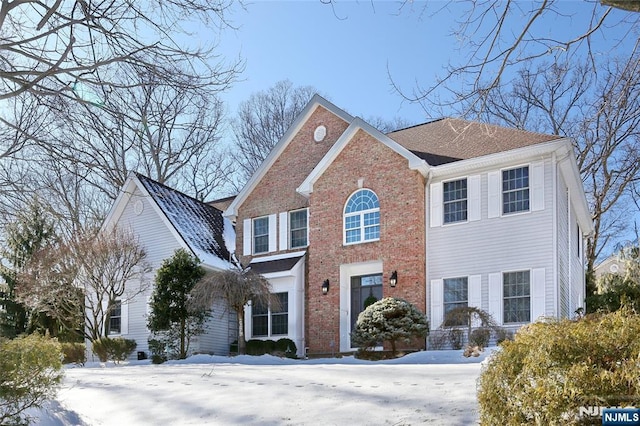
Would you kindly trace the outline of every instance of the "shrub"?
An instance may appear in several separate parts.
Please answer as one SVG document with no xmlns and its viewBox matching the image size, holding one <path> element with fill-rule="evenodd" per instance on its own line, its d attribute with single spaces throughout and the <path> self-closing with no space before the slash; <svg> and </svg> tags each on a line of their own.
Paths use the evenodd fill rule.
<svg viewBox="0 0 640 426">
<path fill-rule="evenodd" d="M 273 340 L 267 340 L 263 341 L 263 349 L 265 354 L 273 354 L 276 350 L 276 342 Z"/>
<path fill-rule="evenodd" d="M 640 364 L 638 360 L 640 356 L 640 316 L 626 308 L 613 313 L 590 315 L 578 320 L 567 320 L 530 324 L 522 328 L 515 336 L 515 340 L 502 342 L 502 350 L 494 354 L 483 369 L 478 382 L 478 396 L 481 423 L 486 425 L 501 424 L 580 424 L 579 407 L 598 406 L 624 406 L 640 404 Z"/>
<path fill-rule="evenodd" d="M 249 355 L 254 355 L 256 356 L 263 355 L 266 353 L 264 348 L 265 344 L 263 340 L 256 339 L 252 339 L 246 342 L 246 354 Z"/>
<path fill-rule="evenodd" d="M 127 359 L 130 354 L 134 351 L 137 345 L 135 340 L 118 337 L 114 338 L 104 337 L 92 342 L 93 351 L 99 358 L 101 362 L 105 362 L 108 360 L 112 360 L 117 363 Z"/>
<path fill-rule="evenodd" d="M 431 344 L 431 348 L 435 350 L 439 350 L 444 349 L 447 344 L 448 340 L 448 334 L 443 330 L 439 329 L 432 332 L 429 338 L 429 343 Z"/>
<path fill-rule="evenodd" d="M 162 340 L 158 339 L 148 339 L 148 345 L 151 356 L 151 360 L 153 364 L 161 364 L 167 361 L 166 344 Z"/>
<path fill-rule="evenodd" d="M 355 329 L 351 336 L 353 344 L 360 346 L 366 349 L 377 345 L 377 342 L 389 342 L 394 356 L 396 353 L 396 342 L 401 341 L 409 342 L 413 338 L 423 338 L 427 336 L 429 331 L 429 325 L 424 314 L 417 309 L 414 305 L 402 299 L 387 297 L 367 307 L 358 317 Z"/>
<path fill-rule="evenodd" d="M 484 328 L 477 328 L 472 331 L 469 337 L 469 346 L 477 346 L 481 348 L 487 347 L 489 343 L 491 334 L 491 329 L 482 327 Z"/>
<path fill-rule="evenodd" d="M 464 331 L 460 329 L 454 328 L 450 328 L 452 329 L 448 329 L 448 339 L 451 345 L 452 349 L 457 350 L 462 349 L 463 343 Z"/>
<path fill-rule="evenodd" d="M 510 331 L 506 329 L 500 327 L 495 330 L 496 340 L 496 344 L 499 344 L 498 345 L 507 340 L 512 340 L 513 338 L 513 333 Z"/>
<path fill-rule="evenodd" d="M 283 354 L 289 358 L 297 358 L 297 347 L 293 340 L 286 338 L 280 338 L 276 343 L 275 350 L 279 353 Z"/>
<path fill-rule="evenodd" d="M 60 344 L 63 355 L 63 363 L 67 364 L 72 363 L 83 365 L 86 361 L 86 348 L 85 344 L 81 343 L 72 343 L 66 342 Z"/>
<path fill-rule="evenodd" d="M 25 415 L 25 410 L 31 407 L 40 407 L 45 400 L 53 399 L 63 376 L 62 367 L 62 354 L 60 346 L 57 340 L 35 334 L 25 337 L 18 338 L 11 340 L 0 340 L 0 424 L 27 424 L 29 420 Z"/>
</svg>

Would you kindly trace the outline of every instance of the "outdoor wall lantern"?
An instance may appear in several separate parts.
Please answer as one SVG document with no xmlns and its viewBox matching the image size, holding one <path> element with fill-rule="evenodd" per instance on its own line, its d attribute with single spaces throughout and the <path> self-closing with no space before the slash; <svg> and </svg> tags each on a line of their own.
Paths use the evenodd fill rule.
<svg viewBox="0 0 640 426">
<path fill-rule="evenodd" d="M 397 271 L 394 270 L 391 274 L 390 278 L 389 279 L 389 283 L 391 287 L 396 287 L 397 281 Z"/>
<path fill-rule="evenodd" d="M 322 284 L 322 291 L 323 295 L 326 295 L 328 293 L 329 289 L 329 281 L 327 278 Z"/>
</svg>

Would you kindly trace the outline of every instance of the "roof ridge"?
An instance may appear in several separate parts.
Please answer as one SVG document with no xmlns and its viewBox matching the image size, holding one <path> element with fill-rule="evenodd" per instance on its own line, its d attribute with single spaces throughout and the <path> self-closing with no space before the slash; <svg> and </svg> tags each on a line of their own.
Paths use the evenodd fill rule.
<svg viewBox="0 0 640 426">
<path fill-rule="evenodd" d="M 430 121 L 425 122 L 412 125 L 394 130 L 385 134 L 387 136 L 393 133 L 402 131 L 421 126 L 430 124 L 450 118 L 451 117 L 439 117 L 441 118 L 434 119 Z"/>
</svg>

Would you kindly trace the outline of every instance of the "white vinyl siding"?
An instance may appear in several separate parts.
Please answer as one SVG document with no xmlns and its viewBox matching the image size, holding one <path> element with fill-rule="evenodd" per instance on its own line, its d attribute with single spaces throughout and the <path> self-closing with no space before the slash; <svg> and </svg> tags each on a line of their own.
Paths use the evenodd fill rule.
<svg viewBox="0 0 640 426">
<path fill-rule="evenodd" d="M 535 321 L 540 317 L 546 315 L 546 302 L 545 293 L 546 291 L 545 268 L 538 268 L 531 271 L 531 321 Z"/>
<path fill-rule="evenodd" d="M 135 189 L 118 222 L 118 226 L 123 229 L 133 229 L 147 252 L 146 259 L 154 270 L 146 276 L 148 283 L 146 290 L 132 298 L 126 297 L 121 307 L 121 335 L 126 338 L 136 340 L 137 346 L 131 357 L 133 359 L 138 351 L 142 351 L 149 355 L 148 344 L 149 331 L 147 327 L 148 301 L 153 290 L 153 281 L 156 269 L 160 267 L 164 260 L 171 257 L 177 249 L 182 247 L 174 232 L 168 227 L 150 200 L 137 189 Z M 211 341 L 211 345 L 205 346 L 198 344 L 191 345 L 194 351 L 205 351 L 223 355 L 228 354 L 230 342 L 234 339 L 229 340 L 229 333 L 228 314 L 221 314 L 229 309 L 225 307 L 216 309 L 216 313 L 205 325 L 205 334 L 198 338 L 200 342 Z M 126 288 L 134 293 L 140 284 L 136 282 L 128 282 Z M 139 215 L 135 211 L 135 206 L 138 201 L 142 201 L 142 208 Z M 92 354 L 89 349 L 88 359 L 92 359 Z M 251 240 L 249 231 L 249 244 Z M 249 230 L 251 222 L 249 218 Z"/>
<path fill-rule="evenodd" d="M 431 207 L 430 222 L 430 227 L 438 227 L 442 225 L 442 196 L 443 198 L 442 189 L 442 183 L 435 183 L 430 185 L 430 203 Z"/>
<path fill-rule="evenodd" d="M 444 312 L 443 309 L 443 279 L 436 279 L 431 281 L 431 321 L 430 328 L 433 330 L 438 328 L 442 325 Z"/>
<path fill-rule="evenodd" d="M 489 312 L 493 317 L 498 324 L 502 324 L 503 318 L 502 314 L 503 312 L 503 300 L 502 275 L 499 273 L 490 273 L 489 276 Z"/>
</svg>

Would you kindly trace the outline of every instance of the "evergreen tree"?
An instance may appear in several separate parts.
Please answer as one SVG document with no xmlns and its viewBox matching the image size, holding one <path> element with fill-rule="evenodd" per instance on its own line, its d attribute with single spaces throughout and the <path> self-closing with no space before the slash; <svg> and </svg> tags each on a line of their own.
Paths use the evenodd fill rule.
<svg viewBox="0 0 640 426">
<path fill-rule="evenodd" d="M 200 265 L 200 261 L 183 249 L 178 249 L 171 258 L 165 260 L 157 272 L 155 282 L 155 288 L 150 302 L 151 312 L 148 319 L 148 326 L 151 331 L 161 336 L 167 346 L 174 351 L 176 357 L 180 359 L 186 358 L 189 347 L 190 337 L 203 333 L 203 325 L 208 313 L 208 309 L 202 308 L 196 308 L 189 302 L 191 289 L 205 276 L 205 271 Z"/>
<path fill-rule="evenodd" d="M 0 277 L 4 282 L 0 284 L 0 336 L 12 338 L 27 331 L 29 315 L 25 306 L 16 300 L 16 290 L 19 284 L 17 277 L 34 253 L 56 238 L 53 225 L 44 208 L 37 198 L 34 198 L 26 210 L 17 216 L 16 221 L 6 226 L 4 246 L 0 252 Z"/>
</svg>

